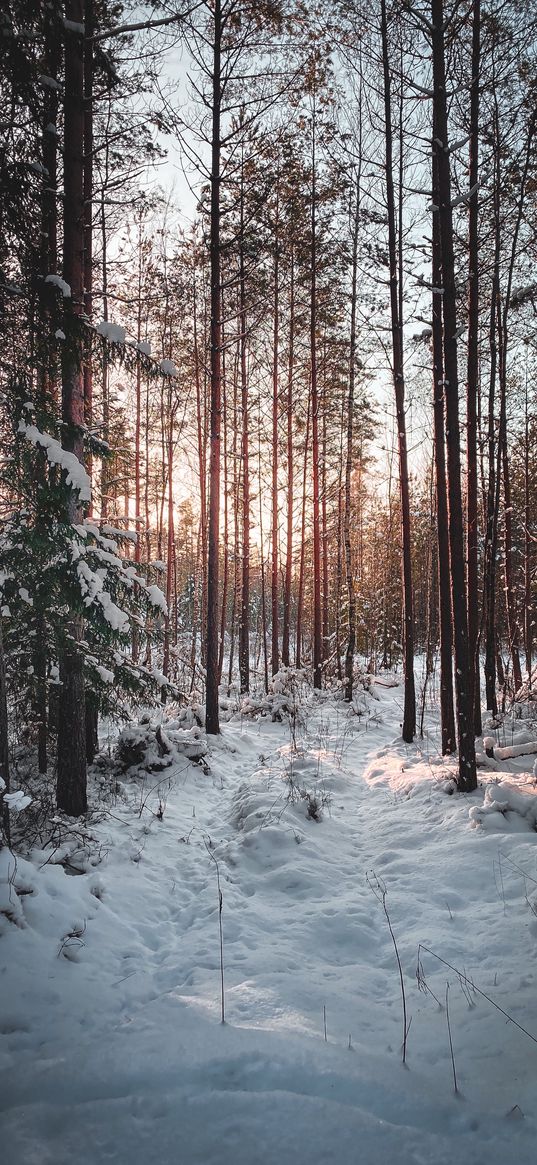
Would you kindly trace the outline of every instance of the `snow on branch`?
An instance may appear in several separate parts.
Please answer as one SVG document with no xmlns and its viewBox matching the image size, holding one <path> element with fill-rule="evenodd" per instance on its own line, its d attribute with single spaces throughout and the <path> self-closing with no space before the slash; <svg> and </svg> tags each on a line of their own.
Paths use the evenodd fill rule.
<svg viewBox="0 0 537 1165">
<path fill-rule="evenodd" d="M 82 502 L 89 502 L 91 498 L 91 481 L 84 467 L 74 454 L 63 449 L 59 441 L 51 435 L 45 432 L 41 432 L 35 425 L 26 423 L 21 417 L 17 431 L 35 446 L 39 446 L 45 450 L 49 463 L 54 466 L 59 466 L 66 475 L 67 484 L 77 491 Z"/>
<path fill-rule="evenodd" d="M 64 298 L 71 298 L 71 294 L 72 294 L 70 285 L 61 277 L 52 273 L 45 276 L 44 282 L 56 286 L 61 291 Z"/>
</svg>

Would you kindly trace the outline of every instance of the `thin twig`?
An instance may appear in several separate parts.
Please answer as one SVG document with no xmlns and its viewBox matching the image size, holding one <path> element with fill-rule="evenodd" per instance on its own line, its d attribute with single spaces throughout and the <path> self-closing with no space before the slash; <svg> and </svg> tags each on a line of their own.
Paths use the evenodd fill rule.
<svg viewBox="0 0 537 1165">
<path fill-rule="evenodd" d="M 212 861 L 214 862 L 216 870 L 219 910 L 219 931 L 220 953 L 221 1002 L 221 1023 L 225 1025 L 225 1002 L 224 979 L 224 954 L 222 913 L 223 909 L 223 896 L 220 883 L 219 863 L 216 857 L 211 851 L 210 846 L 204 838 L 204 845 Z"/>
<path fill-rule="evenodd" d="M 395 952 L 399 975 L 402 1004 L 403 1018 L 403 1030 L 402 1061 L 405 1066 L 406 1063 L 407 1045 L 408 1034 L 410 1029 L 410 1024 L 407 1020 L 406 996 L 402 966 L 398 948 L 389 913 L 386 903 L 387 891 L 385 883 L 372 871 L 373 883 L 368 875 L 366 875 L 367 884 L 383 908 Z"/>
<path fill-rule="evenodd" d="M 445 1007 L 446 1011 L 446 1020 L 449 1040 L 454 1086 L 454 1091 L 456 1095 L 459 1092 L 457 1082 L 453 1045 L 449 1012 L 449 980 L 446 984 Z"/>
<path fill-rule="evenodd" d="M 425 951 L 437 959 L 438 961 L 458 975 L 460 980 L 467 982 L 476 993 L 484 998 L 510 1022 L 520 1030 L 529 1038 L 537 1044 L 537 1037 L 534 1036 L 489 996 L 475 985 L 475 983 L 462 972 L 425 945 L 420 943 L 418 949 L 418 960 L 421 949 Z"/>
</svg>

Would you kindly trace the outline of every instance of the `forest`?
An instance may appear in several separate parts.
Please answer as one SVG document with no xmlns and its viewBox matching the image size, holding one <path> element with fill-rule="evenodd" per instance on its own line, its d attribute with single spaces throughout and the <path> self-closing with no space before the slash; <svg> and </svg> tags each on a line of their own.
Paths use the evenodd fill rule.
<svg viewBox="0 0 537 1165">
<path fill-rule="evenodd" d="M 85 809 L 86 756 L 91 762 L 98 716 L 129 701 L 196 695 L 205 706 L 207 732 L 219 732 L 219 690 L 242 695 L 283 668 L 307 666 L 315 689 L 337 678 L 350 702 L 357 653 L 375 669 L 404 662 L 403 739 L 417 732 L 414 653 L 439 654 L 443 752 L 459 747 L 461 788 L 475 788 L 474 729 L 480 736 L 480 655 L 490 712 L 531 678 L 534 493 L 532 370 L 535 136 L 535 47 L 515 4 L 472 13 L 459 3 L 447 14 L 409 5 L 244 6 L 238 3 L 168 15 L 148 15 L 127 29 L 122 11 L 15 4 L 5 17 L 4 87 L 7 101 L 2 154 L 3 464 L 4 664 L 17 720 L 32 721 L 44 773 L 51 736 L 58 767 L 58 807 L 76 816 Z M 51 675 L 61 676 L 62 700 L 51 716 Z"/>
<path fill-rule="evenodd" d="M 537 1015 L 531 965 L 536 929 L 537 738 L 535 617 L 537 589 L 537 4 L 505 0 L 4 0 L 0 20 L 0 960 L 8 984 L 0 1025 L 9 1165 L 51 1161 L 260 1165 L 403 1162 L 504 1165 L 507 1152 L 532 1162 L 531 1082 Z M 446 1095 L 465 1098 L 484 1064 L 475 1121 L 454 1115 L 428 1074 L 447 1058 Z M 132 1020 L 141 1025 L 133 1065 L 147 1059 L 150 1084 L 126 1078 L 124 1035 L 106 1036 Z M 157 1052 L 162 1029 L 177 1022 L 180 1003 L 181 1049 L 164 1051 L 182 1097 L 178 1112 Z M 135 1124 L 119 1105 L 101 1126 L 98 1059 L 103 1040 L 111 1061 L 101 1097 L 113 1106 L 115 1077 Z M 406 1065 L 414 1039 L 419 1077 L 401 1079 L 387 1052 Z M 82 1076 L 65 1053 L 79 1037 L 88 1041 Z M 422 1019 L 422 999 L 442 1013 L 442 1036 Z M 467 1016 L 485 1000 L 494 1009 L 474 1032 Z M 59 1061 L 65 1108 L 50 1090 Z M 136 1018 L 156 999 L 154 1028 Z M 364 974 L 352 990 L 346 976 L 351 964 Z M 79 1114 L 80 1144 L 70 1124 L 71 1108 Z M 53 1023 L 62 998 L 65 1035 Z"/>
</svg>

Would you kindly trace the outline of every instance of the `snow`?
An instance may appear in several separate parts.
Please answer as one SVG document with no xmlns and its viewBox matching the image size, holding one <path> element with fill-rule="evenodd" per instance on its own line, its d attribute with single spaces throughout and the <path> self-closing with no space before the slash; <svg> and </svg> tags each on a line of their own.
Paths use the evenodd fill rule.
<svg viewBox="0 0 537 1165">
<path fill-rule="evenodd" d="M 166 616 L 167 614 L 167 604 L 165 596 L 161 589 L 155 584 L 146 587 L 146 592 L 150 602 L 154 607 L 158 609 Z"/>
<path fill-rule="evenodd" d="M 10 793 L 4 793 L 3 800 L 5 804 L 7 804 L 10 810 L 18 813 L 27 808 L 31 802 L 31 798 L 20 790 Z"/>
<path fill-rule="evenodd" d="M 44 282 L 56 286 L 61 291 L 64 298 L 71 298 L 71 286 L 61 277 L 56 274 L 49 274 L 45 276 Z"/>
<path fill-rule="evenodd" d="M 73 21 L 63 17 L 62 22 L 65 29 L 83 36 L 85 33 L 85 28 L 84 23 L 78 22 Z"/>
<path fill-rule="evenodd" d="M 170 359 L 162 359 L 159 366 L 162 373 L 167 376 L 173 377 L 177 376 L 177 370 L 174 361 Z"/>
<path fill-rule="evenodd" d="M 331 695 L 301 697 L 298 729 L 264 714 L 234 715 L 210 741 L 208 774 L 182 755 L 163 772 L 110 777 L 96 767 L 90 795 L 96 814 L 86 833 L 77 821 L 64 845 L 33 852 L 31 861 L 0 852 L 0 1057 L 4 1081 L 0 1093 L 3 1159 L 10 1164 L 85 1165 L 330 1165 L 453 1165 L 534 1165 L 536 1132 L 534 1082 L 537 1057 L 536 937 L 537 833 L 527 827 L 535 799 L 522 757 L 470 797 L 453 795 L 454 762 L 439 756 L 437 724 L 429 714 L 425 739 L 409 747 L 400 742 L 401 688 L 375 684 L 375 698 L 358 691 L 355 713 Z M 401 959 L 409 1015 L 408 1070 L 401 1065 L 402 1024 L 397 964 L 385 916 L 369 885 L 377 876 L 387 887 L 386 903 Z M 226 1023 L 221 1025 L 218 878 L 222 896 Z M 510 808 L 485 815 L 495 828 L 480 826 L 468 811 L 492 803 L 488 792 Z M 454 1095 L 445 1006 L 446 981 L 459 1095 Z M 182 728 L 179 716 L 176 729 L 163 726 L 166 741 Z"/>
<path fill-rule="evenodd" d="M 123 326 L 104 320 L 96 325 L 96 332 L 111 343 L 124 344 L 126 336 L 126 330 Z"/>
<path fill-rule="evenodd" d="M 35 425 L 29 424 L 21 418 L 17 431 L 35 446 L 39 446 L 45 450 L 50 465 L 59 465 L 66 476 L 67 484 L 79 492 L 80 501 L 91 501 L 91 481 L 84 467 L 74 454 L 63 449 L 59 441 L 51 435 L 45 432 L 41 432 Z"/>
<path fill-rule="evenodd" d="M 44 74 L 39 74 L 38 79 L 44 87 L 50 88 L 56 90 L 61 90 L 61 84 L 54 78 L 48 75 Z"/>
<path fill-rule="evenodd" d="M 79 558 L 76 563 L 76 567 L 81 591 L 85 605 L 89 607 L 96 602 L 100 604 L 105 619 L 113 630 L 119 632 L 126 632 L 129 627 L 129 619 L 128 614 L 118 607 L 113 601 L 109 593 L 104 588 L 103 580 L 97 572 L 93 571 L 85 559 Z"/>
</svg>

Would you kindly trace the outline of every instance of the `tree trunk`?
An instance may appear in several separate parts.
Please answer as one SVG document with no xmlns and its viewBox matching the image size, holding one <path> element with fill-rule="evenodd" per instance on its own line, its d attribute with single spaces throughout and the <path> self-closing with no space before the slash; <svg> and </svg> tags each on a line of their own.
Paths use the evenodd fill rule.
<svg viewBox="0 0 537 1165">
<path fill-rule="evenodd" d="M 405 687 L 402 733 L 404 742 L 411 743 L 414 738 L 416 721 L 416 707 L 414 673 L 414 644 L 410 511 L 406 426 L 403 351 L 403 324 L 401 310 L 398 248 L 402 248 L 402 239 L 397 240 L 395 214 L 395 199 L 393 177 L 393 147 L 391 97 L 391 82 L 387 27 L 386 0 L 381 0 L 381 22 L 384 86 L 386 176 L 386 194 L 388 221 L 388 238 L 390 273 L 390 296 L 393 374 L 398 432 L 399 467 L 402 531 L 402 563 L 404 622 L 404 665 Z"/>
<path fill-rule="evenodd" d="M 329 544 L 327 512 L 327 444 L 326 409 L 326 373 L 325 371 L 322 398 L 322 447 L 321 470 L 321 536 L 322 558 L 322 653 L 323 665 L 325 665 L 329 657 L 329 642 L 330 636 L 329 613 Z"/>
<path fill-rule="evenodd" d="M 0 776 L 5 787 L 4 791 L 9 792 L 10 788 L 9 745 L 9 737 L 8 732 L 9 728 L 7 698 L 7 688 L 2 626 L 2 618 L 0 614 Z M 8 808 L 2 797 L 2 825 L 5 841 L 10 846 L 10 825 Z"/>
<path fill-rule="evenodd" d="M 286 558 L 284 588 L 282 641 L 282 662 L 284 666 L 290 667 L 290 625 L 293 548 L 294 462 L 293 433 L 293 385 L 294 363 L 295 295 L 294 247 L 291 242 L 290 263 L 289 325 L 288 378 L 287 389 L 287 518 L 286 541 Z"/>
<path fill-rule="evenodd" d="M 174 537 L 173 471 L 174 427 L 175 412 L 171 403 L 171 390 L 168 390 L 168 402 L 167 467 L 167 485 L 168 495 L 167 518 L 166 582 L 166 595 L 167 613 L 165 619 L 163 654 L 163 674 L 169 679 L 171 675 L 170 668 L 170 653 L 172 629 L 173 607 Z"/>
<path fill-rule="evenodd" d="M 301 526 L 299 572 L 297 603 L 295 665 L 298 670 L 302 663 L 302 629 L 304 598 L 305 566 L 305 541 L 306 519 L 307 479 L 311 408 L 311 392 L 308 398 L 308 404 L 304 450 L 303 474 L 302 483 Z"/>
<path fill-rule="evenodd" d="M 524 637 L 525 659 L 529 692 L 532 687 L 532 651 L 533 629 L 532 580 L 533 570 L 532 541 L 530 531 L 531 512 L 530 503 L 530 441 L 528 399 L 528 380 L 527 359 L 526 355 L 525 428 L 524 469 Z"/>
<path fill-rule="evenodd" d="M 228 423 L 226 366 L 225 361 L 225 340 L 224 331 L 222 326 L 221 338 L 222 352 L 222 409 L 223 431 L 223 474 L 224 480 L 223 497 L 224 501 L 223 548 L 223 573 L 220 618 L 219 652 L 218 659 L 218 683 L 221 683 L 223 668 L 227 619 L 228 591 L 229 577 L 229 491 L 228 468 L 229 463 L 228 452 Z M 222 297 L 222 319 L 223 317 L 223 295 Z"/>
<path fill-rule="evenodd" d="M 279 627 L 278 576 L 278 447 L 279 427 L 278 423 L 279 401 L 279 381 L 278 370 L 279 348 L 279 248 L 278 225 L 278 201 L 276 207 L 274 271 L 274 313 L 272 391 L 272 549 L 271 572 L 271 671 L 274 676 L 279 670 Z"/>
<path fill-rule="evenodd" d="M 437 209 L 432 212 L 439 215 L 442 277 L 442 295 L 444 355 L 444 381 L 448 487 L 451 584 L 454 637 L 456 706 L 458 734 L 459 768 L 457 783 L 460 791 L 469 792 L 477 787 L 473 710 L 469 679 L 471 663 L 469 654 L 464 555 L 464 539 L 461 486 L 461 465 L 458 391 L 456 297 L 451 188 L 444 47 L 444 23 L 443 0 L 431 0 L 433 65 L 433 100 L 435 135 L 433 142 L 433 153 L 437 164 L 439 200 Z"/>
<path fill-rule="evenodd" d="M 440 222 L 437 212 L 433 215 L 432 232 L 432 281 L 433 285 L 432 304 L 433 389 L 434 450 L 436 493 L 440 653 L 440 696 L 442 755 L 455 753 L 456 743 L 453 692 L 453 671 L 452 658 L 453 642 L 450 575 L 444 412 L 443 333 L 442 319 Z M 433 156 L 432 202 L 435 207 L 439 204 L 438 179 L 436 163 Z"/>
<path fill-rule="evenodd" d="M 84 313 L 88 321 L 91 321 L 93 309 L 93 113 L 93 52 L 94 10 L 93 0 L 85 0 L 84 77 L 84 159 L 83 186 L 84 208 Z M 91 431 L 93 416 L 93 389 L 92 344 L 91 333 L 89 333 L 84 348 L 84 402 L 86 427 Z M 92 479 L 92 458 L 90 453 L 87 460 L 87 472 Z M 93 503 L 90 502 L 88 513 L 91 518 L 93 511 Z"/>
<path fill-rule="evenodd" d="M 319 436 L 318 432 L 319 408 L 317 373 L 317 224 L 316 163 L 316 109 L 314 96 L 312 115 L 312 168 L 311 191 L 311 231 L 310 254 L 311 275 L 310 290 L 310 367 L 311 389 L 312 445 L 313 524 L 313 686 L 317 689 L 322 688 L 322 631 L 321 576 L 320 517 L 319 476 Z"/>
<path fill-rule="evenodd" d="M 495 145 L 495 171 L 493 212 L 494 216 L 494 256 L 492 284 L 490 298 L 489 331 L 490 363 L 488 405 L 488 475 L 486 501 L 486 524 L 484 566 L 485 677 L 486 705 L 493 715 L 497 715 L 496 676 L 496 568 L 499 495 L 498 470 L 496 459 L 495 426 L 495 401 L 497 366 L 497 346 L 496 319 L 499 291 L 500 237 L 499 182 L 500 154 L 498 142 L 498 107 L 496 101 L 493 118 L 493 126 Z"/>
<path fill-rule="evenodd" d="M 478 176 L 480 49 L 480 0 L 473 0 L 472 70 L 470 104 L 469 227 L 469 286 L 468 319 L 467 396 L 467 524 L 466 529 L 467 567 L 468 640 L 470 664 L 469 681 L 469 701 L 473 710 L 475 736 L 482 734 L 479 667 L 478 552 L 478 472 L 477 449 L 477 412 L 479 369 L 478 335 L 479 325 L 479 303 Z"/>
<path fill-rule="evenodd" d="M 193 279 L 193 328 L 194 362 L 196 390 L 196 412 L 198 443 L 198 455 L 200 494 L 200 524 L 201 546 L 200 615 L 201 644 L 202 662 L 206 660 L 207 567 L 208 563 L 207 546 L 207 539 L 206 456 L 206 395 L 202 388 L 200 372 L 201 361 L 199 351 L 198 337 L 196 271 L 194 266 Z"/>
<path fill-rule="evenodd" d="M 353 570 L 351 530 L 351 489 L 353 458 L 353 434 L 357 336 L 356 331 L 357 305 L 358 255 L 361 192 L 360 177 L 360 170 L 356 177 L 356 198 L 353 221 L 352 244 L 351 309 L 350 328 L 348 400 L 347 405 L 347 429 L 345 469 L 345 503 L 343 528 L 344 532 L 345 560 L 348 606 L 348 635 L 345 659 L 345 700 L 351 702 L 353 695 L 353 676 L 356 641 L 356 599 Z"/>
<path fill-rule="evenodd" d="M 67 26 L 65 33 L 64 177 L 64 240 L 63 277 L 71 288 L 71 298 L 64 301 L 66 306 L 66 334 L 71 336 L 71 342 L 64 346 L 62 368 L 62 446 L 83 462 L 83 440 L 85 413 L 82 342 L 78 334 L 73 336 L 74 329 L 79 327 L 84 308 L 84 190 L 83 185 L 84 113 L 84 94 L 83 35 Z M 83 658 L 79 645 L 83 637 L 83 619 L 72 611 L 68 621 L 67 634 L 60 654 L 60 676 L 62 691 L 59 706 L 57 758 L 57 804 L 59 809 L 76 818 L 87 811 L 86 781 L 86 739 Z M 67 21 L 77 26 L 84 24 L 84 5 L 82 0 L 67 0 L 65 11 Z M 70 492 L 66 514 L 70 523 L 82 520 L 82 510 L 77 496 Z"/>
<path fill-rule="evenodd" d="M 240 314 L 239 318 L 240 334 L 240 370 L 241 392 L 242 430 L 242 559 L 241 600 L 239 638 L 239 665 L 241 694 L 249 692 L 250 682 L 250 610 L 250 486 L 249 463 L 249 415 L 247 361 L 247 326 L 244 254 L 244 203 L 243 176 L 241 173 L 241 224 L 240 247 Z"/>
<path fill-rule="evenodd" d="M 210 267 L 211 289 L 210 361 L 211 377 L 209 504 L 207 601 L 206 694 L 206 731 L 210 734 L 219 734 L 218 666 L 219 628 L 218 612 L 219 586 L 219 537 L 220 469 L 221 393 L 221 352 L 222 348 L 220 214 L 220 126 L 222 93 L 221 80 L 221 50 L 222 28 L 221 0 L 214 0 L 214 31 L 212 77 L 211 199 L 210 224 Z"/>
</svg>

